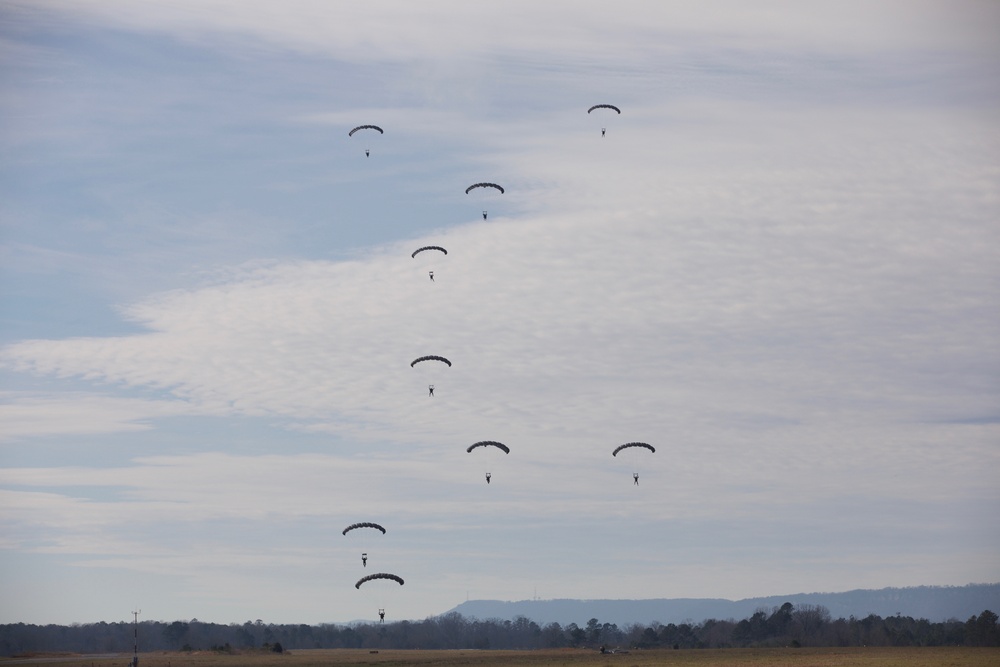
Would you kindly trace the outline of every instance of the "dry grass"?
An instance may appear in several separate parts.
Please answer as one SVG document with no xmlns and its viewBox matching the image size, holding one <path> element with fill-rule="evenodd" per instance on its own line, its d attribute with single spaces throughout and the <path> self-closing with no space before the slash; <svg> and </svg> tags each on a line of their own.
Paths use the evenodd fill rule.
<svg viewBox="0 0 1000 667">
<path fill-rule="evenodd" d="M 479 651 L 471 650 L 425 651 L 379 650 L 376 654 L 366 649 L 350 650 L 294 650 L 281 655 L 270 653 L 246 653 L 231 655 L 208 652 L 140 654 L 140 667 L 264 667 L 419 666 L 433 667 L 496 666 L 554 667 L 584 665 L 615 667 L 637 667 L 657 665 L 681 667 L 995 667 L 1000 664 L 1000 648 L 870 648 L 675 650 L 632 651 L 625 654 L 603 655 L 593 650 L 569 649 L 526 651 Z M 114 656 L 39 656 L 28 659 L 0 659 L 0 665 L 61 665 L 67 667 L 125 667 L 131 658 L 127 653 Z"/>
</svg>

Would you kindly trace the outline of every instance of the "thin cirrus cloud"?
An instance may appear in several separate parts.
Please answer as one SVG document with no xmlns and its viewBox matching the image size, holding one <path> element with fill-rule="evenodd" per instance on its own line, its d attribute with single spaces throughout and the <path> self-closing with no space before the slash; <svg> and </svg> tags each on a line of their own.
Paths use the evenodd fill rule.
<svg viewBox="0 0 1000 667">
<path fill-rule="evenodd" d="M 14 8 L 40 6 L 50 11 L 75 14 L 100 25 L 115 24 L 132 30 L 161 31 L 190 36 L 221 34 L 247 37 L 281 46 L 328 53 L 353 60 L 410 59 L 416 53 L 441 58 L 472 52 L 502 50 L 582 53 L 593 49 L 596 35 L 605 49 L 610 43 L 636 58 L 647 46 L 664 44 L 657 37 L 666 29 L 678 39 L 688 36 L 723 36 L 741 46 L 789 45 L 877 51 L 920 47 L 994 50 L 989 28 L 998 21 L 996 6 L 979 0 L 956 3 L 922 2 L 915 11 L 913 3 L 820 3 L 802 11 L 791 10 L 787 2 L 768 2 L 751 10 L 739 2 L 727 1 L 696 7 L 672 6 L 650 1 L 624 2 L 617 10 L 565 1 L 537 5 L 529 2 L 468 6 L 447 2 L 413 4 L 394 0 L 369 6 L 329 4 L 315 0 L 305 0 L 280 8 L 266 2 L 243 2 L 235 13 L 231 2 L 71 2 L 50 0 Z"/>
</svg>

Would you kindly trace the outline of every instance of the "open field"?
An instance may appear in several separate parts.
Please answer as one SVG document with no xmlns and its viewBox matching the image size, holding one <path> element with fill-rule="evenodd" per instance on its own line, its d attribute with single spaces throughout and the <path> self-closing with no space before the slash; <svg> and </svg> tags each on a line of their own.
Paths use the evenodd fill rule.
<svg viewBox="0 0 1000 667">
<path fill-rule="evenodd" d="M 603 655 L 596 651 L 583 649 L 564 649 L 523 651 L 431 650 L 379 650 L 376 654 L 366 649 L 346 650 L 294 650 L 283 654 L 251 653 L 231 655 L 206 652 L 184 653 L 180 652 L 140 654 L 140 667 L 264 667 L 413 666 L 444 667 L 514 665 L 556 667 L 581 665 L 618 666 L 625 667 L 655 665 L 683 667 L 994 667 L 1000 664 L 1000 649 L 955 647 L 909 648 L 808 648 L 794 649 L 634 650 L 627 653 Z M 39 656 L 28 658 L 0 658 L 0 665 L 63 665 L 71 667 L 125 667 L 131 658 L 130 654 L 113 655 Z"/>
</svg>

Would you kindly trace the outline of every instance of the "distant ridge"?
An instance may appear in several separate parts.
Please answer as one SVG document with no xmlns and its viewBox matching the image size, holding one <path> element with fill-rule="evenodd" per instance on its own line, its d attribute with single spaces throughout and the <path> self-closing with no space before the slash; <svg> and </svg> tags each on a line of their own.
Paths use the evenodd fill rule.
<svg viewBox="0 0 1000 667">
<path fill-rule="evenodd" d="M 926 586 L 869 590 L 862 589 L 839 593 L 803 593 L 736 600 L 688 598 L 632 600 L 577 600 L 569 599 L 513 601 L 477 600 L 465 602 L 450 610 L 468 618 L 510 620 L 522 616 L 542 625 L 554 622 L 564 625 L 575 623 L 582 627 L 592 618 L 621 626 L 640 623 L 697 623 L 710 618 L 739 620 L 750 617 L 759 609 L 769 610 L 788 602 L 796 606 L 809 605 L 826 607 L 832 618 L 865 617 L 873 613 L 881 617 L 900 615 L 940 622 L 951 619 L 965 620 L 988 609 L 1000 614 L 1000 583 L 959 586 Z"/>
</svg>

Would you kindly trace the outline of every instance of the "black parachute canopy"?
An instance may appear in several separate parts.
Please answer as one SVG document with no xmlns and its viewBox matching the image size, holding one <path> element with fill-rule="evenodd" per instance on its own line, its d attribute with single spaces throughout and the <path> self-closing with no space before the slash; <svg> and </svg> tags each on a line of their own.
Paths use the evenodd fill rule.
<svg viewBox="0 0 1000 667">
<path fill-rule="evenodd" d="M 380 531 L 384 534 L 387 532 L 385 528 L 378 524 L 370 522 L 358 522 L 350 525 L 342 531 L 342 534 L 345 535 L 350 531 L 361 528 L 371 528 L 376 529 Z"/>
<path fill-rule="evenodd" d="M 411 367 L 414 367 L 417 363 L 430 360 L 439 361 L 444 363 L 451 367 L 452 363 L 447 359 L 441 356 L 433 355 L 429 355 L 425 356 L 419 357 L 411 362 Z"/>
<path fill-rule="evenodd" d="M 499 442 L 495 441 L 481 441 L 475 443 L 467 448 L 467 452 L 471 453 L 475 448 L 480 447 L 493 446 L 501 449 L 504 453 L 509 454 L 509 447 Z"/>
<path fill-rule="evenodd" d="M 616 456 L 620 451 L 627 448 L 636 447 L 646 448 L 655 453 L 655 448 L 648 444 L 640 442 L 631 442 L 618 446 L 613 452 L 613 456 Z"/>
<path fill-rule="evenodd" d="M 431 250 L 436 250 L 441 252 L 447 255 L 448 253 L 446 249 L 440 246 L 426 246 L 419 248 L 412 253 L 411 257 L 415 258 L 416 255 L 421 252 Z"/>
<path fill-rule="evenodd" d="M 491 187 L 497 189 L 501 193 L 505 192 L 504 188 L 497 184 L 493 183 L 483 182 L 479 182 L 481 183 L 476 183 L 468 187 L 464 192 L 468 195 L 470 191 L 476 188 L 482 188 Z"/>
<path fill-rule="evenodd" d="M 593 106 L 588 109 L 588 114 L 597 109 L 603 108 L 612 109 L 620 115 L 621 113 L 620 109 L 614 105 L 606 104 L 598 104 Z"/>
<path fill-rule="evenodd" d="M 384 134 L 383 129 L 378 126 L 374 125 L 369 125 L 361 125 L 356 127 L 349 132 L 349 136 L 353 136 L 354 133 L 360 130 L 365 129 L 370 129 L 378 131 L 380 134 Z"/>
<path fill-rule="evenodd" d="M 376 573 L 361 578 L 355 585 L 356 589 L 360 589 L 361 585 L 369 581 L 380 579 L 386 579 L 395 581 L 404 586 L 404 580 L 397 575 L 386 573 Z"/>
</svg>

